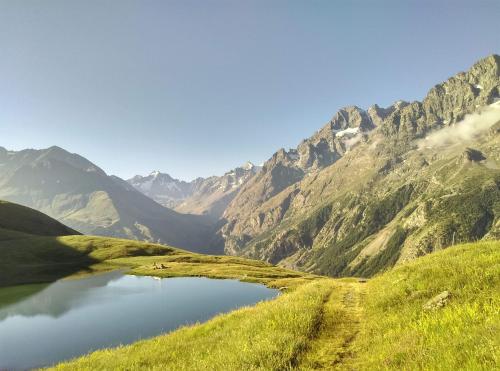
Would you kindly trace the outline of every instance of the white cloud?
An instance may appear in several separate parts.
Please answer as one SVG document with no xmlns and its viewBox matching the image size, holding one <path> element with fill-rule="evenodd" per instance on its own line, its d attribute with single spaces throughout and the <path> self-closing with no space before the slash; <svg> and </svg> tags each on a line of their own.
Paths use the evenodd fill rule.
<svg viewBox="0 0 500 371">
<path fill-rule="evenodd" d="M 465 116 L 464 120 L 452 125 L 431 133 L 424 139 L 419 142 L 419 149 L 437 147 L 447 145 L 447 146 L 459 143 L 466 143 L 471 141 L 482 133 L 486 131 L 499 121 L 500 121 L 500 102 L 496 102 L 475 113 Z"/>
</svg>

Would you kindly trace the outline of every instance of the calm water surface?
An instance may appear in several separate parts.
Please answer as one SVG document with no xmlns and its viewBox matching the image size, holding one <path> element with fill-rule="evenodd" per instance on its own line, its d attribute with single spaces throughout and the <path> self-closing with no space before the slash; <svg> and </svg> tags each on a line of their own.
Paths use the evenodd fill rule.
<svg viewBox="0 0 500 371">
<path fill-rule="evenodd" d="M 131 343 L 140 339 L 151 337 L 176 328 L 182 325 L 206 320 L 222 312 L 276 297 L 279 292 L 257 284 L 245 283 L 234 280 L 217 280 L 202 278 L 174 278 L 162 279 L 125 275 L 117 271 L 75 280 L 62 280 L 49 285 L 38 285 L 31 287 L 21 286 L 0 289 L 0 370 L 20 370 L 46 366 L 84 354 L 97 349 Z M 32 296 L 25 296 L 28 291 Z M 5 304 L 8 297 L 9 304 Z"/>
</svg>

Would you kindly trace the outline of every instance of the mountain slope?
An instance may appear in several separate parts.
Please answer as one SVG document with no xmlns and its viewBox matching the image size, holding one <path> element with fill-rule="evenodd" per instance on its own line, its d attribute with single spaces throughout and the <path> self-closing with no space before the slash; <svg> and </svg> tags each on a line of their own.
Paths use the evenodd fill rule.
<svg viewBox="0 0 500 371">
<path fill-rule="evenodd" d="M 0 200 L 0 240 L 6 237 L 13 232 L 18 232 L 33 235 L 53 236 L 76 235 L 79 233 L 51 218 L 35 210 L 23 206 Z"/>
<path fill-rule="evenodd" d="M 234 198 L 242 187 L 251 179 L 260 172 L 261 168 L 252 164 L 251 161 L 228 172 L 221 176 L 214 176 L 203 179 L 198 179 L 193 182 L 193 190 L 192 194 L 176 207 L 175 210 L 182 213 L 200 214 L 207 215 L 215 219 L 219 219 L 229 204 Z"/>
<path fill-rule="evenodd" d="M 272 287 L 297 286 L 316 277 L 308 274 L 289 270 L 273 266 L 265 262 L 226 256 L 215 256 L 199 254 L 164 245 L 132 240 L 98 236 L 89 236 L 81 235 L 38 211 L 12 203 L 0 201 L 0 287 L 32 283 L 52 282 L 61 278 L 82 273 L 86 274 L 115 269 L 125 269 L 131 274 L 167 277 L 190 276 L 202 276 L 218 278 L 235 278 L 250 282 L 259 282 Z M 0 298 L 0 307 L 13 298 L 8 296 L 9 292 L 3 292 Z M 25 295 L 29 295 L 45 286 L 37 286 L 26 289 Z"/>
<path fill-rule="evenodd" d="M 205 215 L 214 220 L 219 219 L 228 205 L 236 195 L 240 188 L 244 184 L 256 174 L 260 171 L 260 167 L 256 166 L 249 162 L 228 172 L 221 176 L 214 176 L 207 178 L 198 178 L 190 182 L 181 181 L 173 178 L 166 174 L 156 171 L 147 176 L 143 177 L 138 175 L 127 181 L 139 191 L 163 205 L 185 214 Z"/>
<path fill-rule="evenodd" d="M 423 102 L 398 102 L 385 110 L 375 105 L 365 112 L 355 107 L 340 110 L 333 120 L 295 150 L 287 151 L 281 150 L 265 163 L 262 172 L 246 184 L 224 213 L 226 221 L 220 232 L 225 241 L 226 252 L 261 259 L 286 266 L 333 275 L 370 275 L 384 268 L 460 241 L 469 241 L 484 238 L 499 238 L 500 174 L 499 131 L 498 127 L 500 90 L 500 56 L 490 56 L 474 65 L 468 72 L 459 74 L 432 88 Z M 301 150 L 305 143 L 312 146 L 329 143 L 321 157 L 326 162 L 310 161 L 310 152 Z M 465 117 L 472 112 L 482 112 L 480 116 Z M 345 128 L 354 128 L 345 139 Z M 343 130 L 342 136 L 338 139 L 339 130 Z"/>
<path fill-rule="evenodd" d="M 79 155 L 70 153 L 58 147 L 52 147 L 44 150 L 25 150 L 17 152 L 0 149 L 0 198 L 36 209 L 83 233 L 99 235 L 121 237 L 166 243 L 199 251 L 208 251 L 211 233 L 211 225 L 205 217 L 180 214 L 163 207 L 136 190 L 126 182 L 117 177 L 109 176 L 101 169 Z"/>
</svg>

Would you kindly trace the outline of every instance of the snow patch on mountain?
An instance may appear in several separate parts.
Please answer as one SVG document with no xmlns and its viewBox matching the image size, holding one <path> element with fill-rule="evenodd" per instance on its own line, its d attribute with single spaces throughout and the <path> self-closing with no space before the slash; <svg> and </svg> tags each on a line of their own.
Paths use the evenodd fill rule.
<svg viewBox="0 0 500 371">
<path fill-rule="evenodd" d="M 342 137 L 346 135 L 354 135 L 358 133 L 359 131 L 359 127 L 354 127 L 356 128 L 348 128 L 343 130 L 337 131 L 335 131 L 336 138 L 337 137 Z"/>
</svg>

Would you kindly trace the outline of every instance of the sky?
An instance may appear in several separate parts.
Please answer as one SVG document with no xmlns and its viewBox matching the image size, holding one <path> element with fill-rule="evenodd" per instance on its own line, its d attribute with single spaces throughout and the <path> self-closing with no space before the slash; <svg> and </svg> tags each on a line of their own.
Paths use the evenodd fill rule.
<svg viewBox="0 0 500 371">
<path fill-rule="evenodd" d="M 219 175 L 249 160 L 259 165 L 280 148 L 292 148 L 319 129 L 343 106 L 354 105 L 366 108 L 375 103 L 385 107 L 397 100 L 421 100 L 432 86 L 469 67 L 480 58 L 500 51 L 499 23 L 500 1 L 420 0 L 344 0 L 245 0 L 0 0 L 0 146 L 13 150 L 59 146 L 88 158 L 109 173 L 125 178 L 158 170 L 184 180 L 202 176 Z"/>
</svg>

